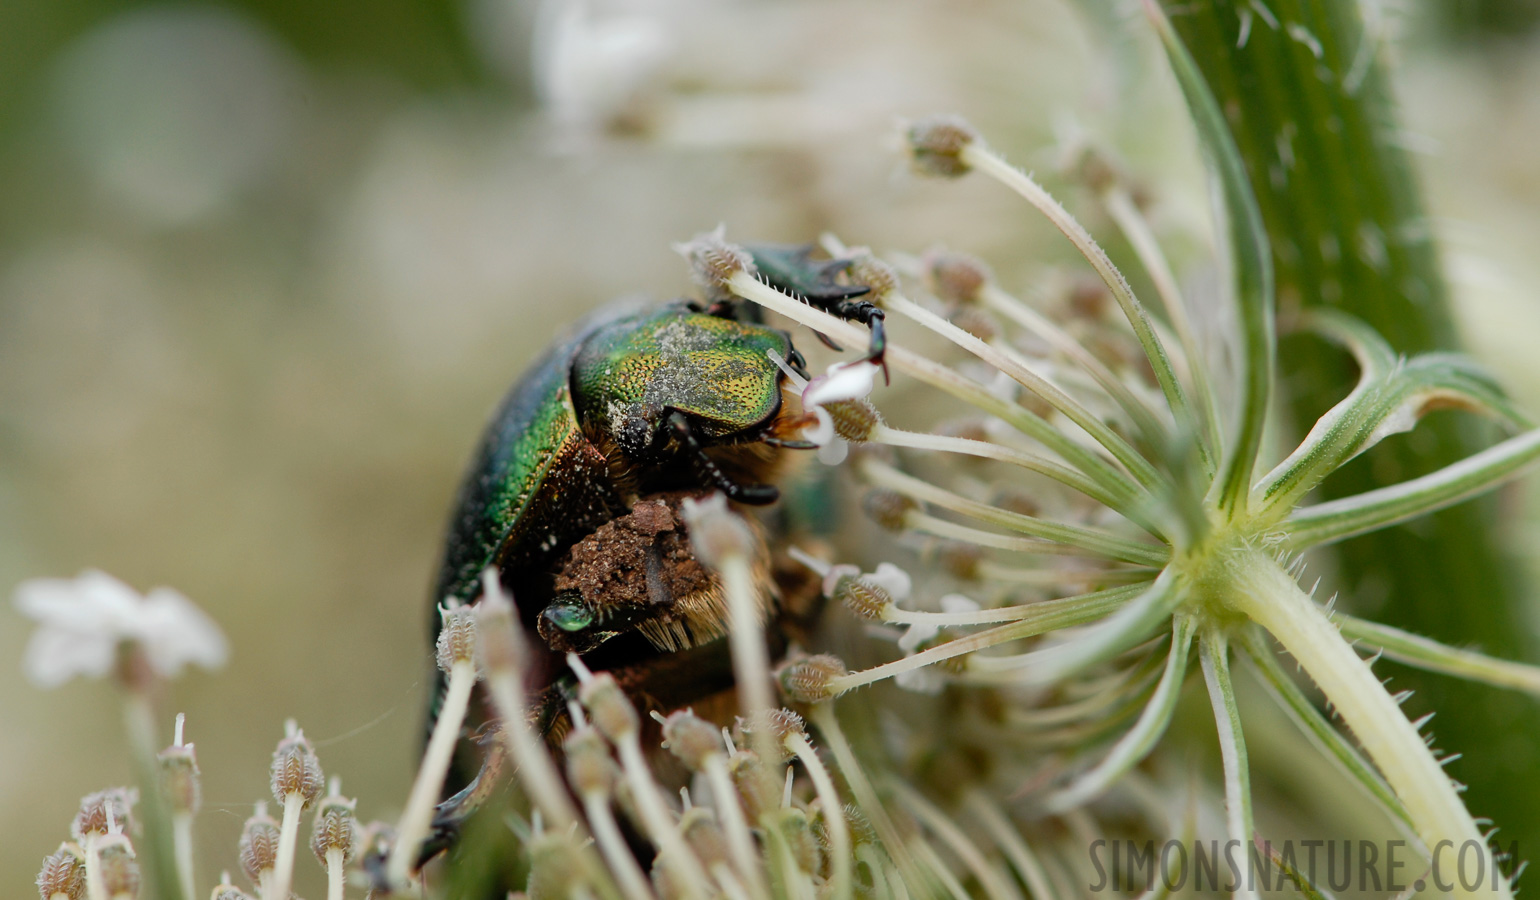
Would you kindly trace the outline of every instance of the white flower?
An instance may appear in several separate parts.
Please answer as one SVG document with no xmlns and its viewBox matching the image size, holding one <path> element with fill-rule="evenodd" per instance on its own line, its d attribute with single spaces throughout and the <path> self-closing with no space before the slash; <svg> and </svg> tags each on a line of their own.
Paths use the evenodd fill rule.
<svg viewBox="0 0 1540 900">
<path fill-rule="evenodd" d="M 228 650 L 226 641 L 216 624 L 187 598 L 168 587 L 155 588 L 143 597 L 119 580 L 97 570 L 85 570 L 76 579 L 40 578 L 21 583 L 12 597 L 18 611 L 39 623 L 26 648 L 22 669 L 32 683 L 45 688 L 57 686 L 77 675 L 100 677 L 112 671 L 120 643 L 135 642 L 156 674 L 173 678 L 189 662 L 211 670 L 224 665 Z"/>
<path fill-rule="evenodd" d="M 852 362 L 835 363 L 828 368 L 825 375 L 813 378 L 803 390 L 802 397 L 804 406 L 809 408 L 818 407 L 835 402 L 864 398 L 872 392 L 877 374 L 882 371 L 881 366 L 869 360 L 863 359 Z"/>
<path fill-rule="evenodd" d="M 881 366 L 868 360 L 832 364 L 824 374 L 806 382 L 775 352 L 771 351 L 771 358 L 785 373 L 793 390 L 800 394 L 804 409 L 816 418 L 818 424 L 802 433 L 804 439 L 818 446 L 818 459 L 825 464 L 836 465 L 843 461 L 848 451 L 847 442 L 836 435 L 832 415 L 822 407 L 829 403 L 864 398 L 874 389 L 876 374 L 881 371 Z"/>
</svg>

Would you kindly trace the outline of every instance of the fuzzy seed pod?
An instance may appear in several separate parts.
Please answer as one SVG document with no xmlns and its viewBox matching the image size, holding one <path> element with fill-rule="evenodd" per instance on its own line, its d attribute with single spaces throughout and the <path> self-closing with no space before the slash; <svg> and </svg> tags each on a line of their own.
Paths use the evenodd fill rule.
<svg viewBox="0 0 1540 900">
<path fill-rule="evenodd" d="M 893 268 L 869 253 L 862 252 L 854 256 L 846 270 L 848 276 L 852 284 L 867 286 L 871 291 L 863 298 L 879 306 L 890 296 L 899 291 L 899 279 Z"/>
<path fill-rule="evenodd" d="M 884 588 L 872 582 L 853 575 L 846 575 L 837 579 L 830 597 L 834 600 L 843 604 L 861 618 L 880 621 L 893 602 L 891 594 Z"/>
<path fill-rule="evenodd" d="M 990 269 L 982 260 L 969 254 L 945 250 L 936 250 L 927 253 L 924 259 L 924 275 L 926 283 L 937 297 L 948 304 L 963 306 L 975 305 L 978 301 L 980 292 L 994 279 Z"/>
<path fill-rule="evenodd" d="M 692 549 L 698 561 L 707 567 L 719 569 L 727 559 L 736 557 L 752 559 L 758 555 L 759 542 L 751 527 L 728 507 L 726 497 L 718 492 L 702 500 L 686 499 L 681 506 L 680 513 L 688 528 Z"/>
<path fill-rule="evenodd" d="M 863 443 L 869 440 L 877 425 L 882 424 L 882 419 L 875 406 L 863 397 L 859 399 L 834 401 L 822 406 L 830 415 L 836 435 L 855 443 Z"/>
<path fill-rule="evenodd" d="M 135 830 L 131 809 L 138 801 L 138 790 L 119 787 L 97 792 L 82 798 L 81 805 L 71 829 L 73 836 L 77 842 L 83 842 L 87 834 L 101 836 L 108 835 L 111 825 L 121 832 L 131 832 Z"/>
<path fill-rule="evenodd" d="M 662 729 L 666 747 L 692 771 L 698 771 L 704 766 L 706 758 L 724 752 L 721 735 L 717 729 L 688 710 L 674 712 L 666 718 Z"/>
<path fill-rule="evenodd" d="M 55 852 L 46 858 L 36 880 L 41 900 L 78 900 L 85 895 L 85 866 L 80 856 L 78 847 L 65 842 Z"/>
<path fill-rule="evenodd" d="M 610 753 L 609 748 L 601 734 L 593 726 L 584 726 L 573 729 L 565 740 L 566 771 L 569 784 L 581 798 L 596 794 L 608 798 L 613 790 L 618 777 L 618 767 Z"/>
<path fill-rule="evenodd" d="M 907 517 L 909 513 L 918 509 L 918 504 L 910 498 L 889 490 L 873 489 L 866 494 L 862 503 L 864 512 L 878 525 L 886 530 L 896 532 L 903 531 L 907 526 Z"/>
<path fill-rule="evenodd" d="M 598 673 L 582 684 L 579 690 L 579 699 L 600 734 L 613 743 L 618 743 L 638 731 L 639 719 L 635 709 L 613 677 L 605 673 Z"/>
<path fill-rule="evenodd" d="M 747 819 L 751 822 L 757 822 L 764 813 L 778 808 L 781 800 L 777 783 L 770 778 L 765 765 L 757 754 L 749 750 L 740 750 L 729 759 L 729 772 L 743 806 Z"/>
<path fill-rule="evenodd" d="M 720 226 L 715 230 L 698 234 L 688 242 L 674 245 L 674 249 L 682 255 L 688 262 L 693 280 L 703 289 L 710 300 L 721 299 L 731 294 L 727 284 L 738 272 L 745 272 L 752 276 L 758 273 L 752 256 L 740 247 L 725 240 L 725 226 Z"/>
<path fill-rule="evenodd" d="M 780 669 L 777 679 L 783 694 L 793 702 L 807 704 L 822 702 L 834 695 L 828 683 L 834 678 L 846 675 L 849 670 L 839 658 L 832 655 L 823 654 L 805 657 L 787 664 Z"/>
<path fill-rule="evenodd" d="M 477 654 L 487 674 L 521 671 L 524 652 L 513 605 L 497 583 L 495 571 L 489 570 L 484 577 L 488 583 L 482 599 L 474 608 L 476 622 Z"/>
<path fill-rule="evenodd" d="M 336 795 L 329 795 L 320 801 L 313 827 L 311 842 L 311 849 L 323 867 L 327 865 L 327 853 L 337 849 L 342 852 L 344 865 L 354 858 L 357 847 L 358 827 L 355 816 L 356 801 Z"/>
<path fill-rule="evenodd" d="M 461 605 L 440 608 L 442 623 L 436 644 L 436 664 L 447 675 L 457 662 L 475 662 L 477 641 L 476 628 L 476 618 L 473 608 Z"/>
<path fill-rule="evenodd" d="M 201 806 L 201 779 L 193 744 L 178 744 L 167 748 L 158 755 L 162 792 L 174 814 L 195 814 Z"/>
<path fill-rule="evenodd" d="M 297 795 L 303 799 L 303 808 L 308 808 L 320 794 L 324 786 L 324 777 L 318 760 L 311 745 L 300 730 L 296 729 L 280 741 L 274 753 L 270 770 L 270 785 L 275 800 L 280 804 L 284 804 L 290 795 Z"/>
<path fill-rule="evenodd" d="M 955 178 L 967 173 L 971 167 L 960 158 L 964 148 L 978 140 L 978 133 L 964 120 L 957 116 L 942 115 L 923 119 L 912 124 L 907 133 L 913 167 L 921 174 L 942 177 Z"/>
<path fill-rule="evenodd" d="M 253 884 L 260 884 L 264 873 L 272 871 L 276 863 L 280 834 L 278 823 L 265 813 L 265 804 L 260 804 L 257 812 L 245 822 L 239 844 L 239 857 L 243 872 Z"/>
<path fill-rule="evenodd" d="M 101 883 L 109 900 L 132 900 L 138 896 L 142 881 L 140 867 L 132 847 L 127 838 L 119 834 L 106 837 L 99 844 Z"/>
<path fill-rule="evenodd" d="M 772 735 L 775 748 L 781 753 L 781 758 L 775 761 L 783 764 L 792 754 L 785 744 L 786 740 L 793 735 L 806 736 L 805 725 L 801 716 L 785 708 L 766 711 L 749 719 L 739 718 L 738 727 L 742 735 L 751 735 L 764 731 Z"/>
</svg>

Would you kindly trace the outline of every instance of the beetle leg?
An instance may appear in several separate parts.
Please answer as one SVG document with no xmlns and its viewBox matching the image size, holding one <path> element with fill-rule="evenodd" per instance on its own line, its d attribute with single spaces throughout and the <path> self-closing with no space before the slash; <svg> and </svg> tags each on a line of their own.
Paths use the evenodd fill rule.
<svg viewBox="0 0 1540 900">
<path fill-rule="evenodd" d="M 764 435 L 760 439 L 763 443 L 785 449 L 804 450 L 817 449 L 818 445 L 810 441 L 797 439 L 788 439 L 776 437 L 772 435 Z"/>
<path fill-rule="evenodd" d="M 786 361 L 789 368 L 804 379 L 810 380 L 811 376 L 806 367 L 807 364 L 805 359 L 799 350 L 792 348 L 789 353 Z"/>
<path fill-rule="evenodd" d="M 732 479 L 705 453 L 704 449 L 692 433 L 688 420 L 684 414 L 676 411 L 669 415 L 668 422 L 674 434 L 685 446 L 707 481 L 714 485 L 733 501 L 751 505 L 767 505 L 779 499 L 779 490 L 772 485 L 758 484 L 741 484 Z"/>
<path fill-rule="evenodd" d="M 815 330 L 814 333 L 823 344 L 836 352 L 843 352 L 844 348 L 835 342 L 826 335 Z"/>
<path fill-rule="evenodd" d="M 885 313 L 872 302 L 861 300 L 845 300 L 837 303 L 830 307 L 830 313 L 867 326 L 871 333 L 870 347 L 866 360 L 881 365 L 884 373 L 885 384 L 891 383 L 885 357 L 886 340 L 885 329 Z"/>
</svg>

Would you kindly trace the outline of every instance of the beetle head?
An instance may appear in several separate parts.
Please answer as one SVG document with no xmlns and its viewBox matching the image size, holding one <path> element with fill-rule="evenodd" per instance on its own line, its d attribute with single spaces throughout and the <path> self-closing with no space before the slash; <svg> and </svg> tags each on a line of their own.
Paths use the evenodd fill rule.
<svg viewBox="0 0 1540 900">
<path fill-rule="evenodd" d="M 772 350 L 784 357 L 791 353 L 790 339 L 782 332 L 725 318 L 693 312 L 683 305 L 674 305 L 611 323 L 595 331 L 581 347 L 571 368 L 574 406 L 585 431 L 610 436 L 628 456 L 645 457 L 676 449 L 677 442 L 669 423 L 675 412 L 684 415 L 696 440 L 703 444 L 753 441 L 780 411 L 782 374 L 769 355 Z"/>
</svg>

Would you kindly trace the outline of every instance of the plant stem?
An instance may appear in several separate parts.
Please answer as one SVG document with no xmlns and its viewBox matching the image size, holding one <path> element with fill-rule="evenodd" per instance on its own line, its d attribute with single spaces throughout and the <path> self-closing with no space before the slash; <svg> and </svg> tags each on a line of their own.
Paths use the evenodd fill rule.
<svg viewBox="0 0 1540 900">
<path fill-rule="evenodd" d="M 430 826 L 433 808 L 442 788 L 476 679 L 475 665 L 469 660 L 457 660 L 451 668 L 446 696 L 398 828 L 396 844 L 391 851 L 387 871 L 390 883 L 398 889 L 407 884 L 419 848 Z"/>
<path fill-rule="evenodd" d="M 1401 800 L 1416 831 L 1430 852 L 1448 858 L 1471 841 L 1483 848 L 1486 842 L 1438 760 L 1366 663 L 1354 651 L 1319 607 L 1271 557 L 1249 550 L 1234 566 L 1235 592 L 1229 596 L 1234 607 L 1264 627 L 1292 654 L 1323 692 Z M 1457 879 L 1445 878 L 1455 883 L 1455 896 L 1512 897 L 1506 878 L 1470 891 Z M 1485 860 L 1488 870 L 1493 869 L 1489 858 Z"/>
</svg>

